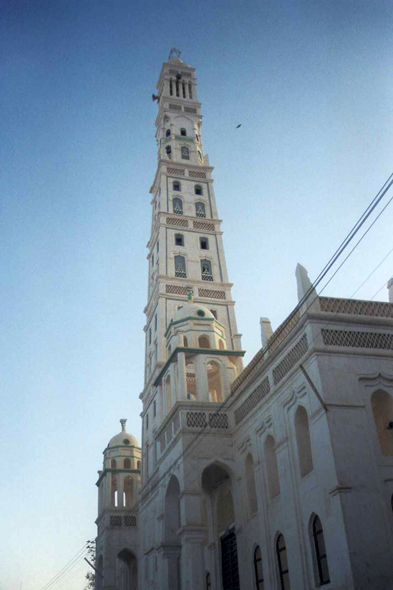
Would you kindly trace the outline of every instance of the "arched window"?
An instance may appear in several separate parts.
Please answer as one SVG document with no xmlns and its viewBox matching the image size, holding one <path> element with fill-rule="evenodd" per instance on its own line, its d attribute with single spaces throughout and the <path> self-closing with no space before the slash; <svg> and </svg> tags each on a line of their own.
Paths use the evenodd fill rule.
<svg viewBox="0 0 393 590">
<path fill-rule="evenodd" d="M 256 489 L 254 467 L 253 458 L 251 454 L 249 453 L 246 459 L 246 481 L 248 498 L 249 510 L 250 514 L 254 514 L 258 511 L 257 494 Z"/>
<path fill-rule="evenodd" d="M 193 98 L 192 91 L 192 85 L 190 81 L 189 84 L 189 98 L 191 99 Z"/>
<path fill-rule="evenodd" d="M 182 84 L 183 96 L 183 98 L 186 98 L 186 87 L 184 81 Z"/>
<path fill-rule="evenodd" d="M 117 460 L 113 459 L 111 461 L 111 468 L 114 468 L 115 470 L 116 466 L 116 461 Z"/>
<path fill-rule="evenodd" d="M 290 590 L 289 570 L 288 567 L 287 552 L 285 540 L 282 534 L 279 534 L 276 543 L 276 548 L 278 565 L 279 573 L 280 584 L 281 590 Z"/>
<path fill-rule="evenodd" d="M 303 406 L 299 406 L 295 414 L 295 429 L 298 453 L 300 472 L 301 477 L 303 477 L 313 470 L 313 465 L 308 417 L 305 409 Z"/>
<path fill-rule="evenodd" d="M 181 183 L 178 181 L 173 181 L 173 190 L 176 191 L 181 191 Z"/>
<path fill-rule="evenodd" d="M 187 132 L 185 128 L 181 128 L 180 131 L 180 135 L 183 136 L 187 136 Z"/>
<path fill-rule="evenodd" d="M 174 260 L 175 262 L 175 276 L 179 278 L 187 278 L 186 267 L 186 262 L 184 257 L 182 256 L 175 256 Z"/>
<path fill-rule="evenodd" d="M 166 409 L 168 413 L 172 406 L 172 399 L 171 384 L 171 380 L 169 374 L 165 382 L 165 391 L 166 405 Z"/>
<path fill-rule="evenodd" d="M 173 211 L 175 214 L 182 215 L 183 213 L 183 203 L 181 199 L 179 198 L 174 198 L 172 201 Z"/>
<path fill-rule="evenodd" d="M 178 246 L 184 246 L 184 236 L 181 234 L 175 234 L 175 245 Z"/>
<path fill-rule="evenodd" d="M 267 480 L 270 500 L 277 496 L 280 492 L 279 477 L 277 459 L 275 447 L 275 442 L 273 436 L 269 435 L 266 439 L 265 444 L 265 456 L 266 460 Z"/>
<path fill-rule="evenodd" d="M 165 150 L 168 158 L 171 159 L 171 146 L 166 146 Z"/>
<path fill-rule="evenodd" d="M 124 459 L 124 468 L 126 469 L 130 469 L 131 467 L 131 462 L 129 458 L 125 458 L 127 459 Z"/>
<path fill-rule="evenodd" d="M 180 80 L 176 79 L 176 84 L 175 82 L 176 90 L 176 97 L 179 97 L 180 96 L 179 89 L 179 81 Z"/>
<path fill-rule="evenodd" d="M 156 417 L 156 400 L 154 400 L 153 405 L 153 417 Z"/>
<path fill-rule="evenodd" d="M 210 341 L 208 336 L 200 336 L 198 339 L 199 347 L 202 348 L 206 349 L 210 349 Z"/>
<path fill-rule="evenodd" d="M 312 521 L 312 531 L 315 555 L 315 559 L 317 566 L 317 572 L 318 576 L 317 581 L 318 585 L 322 585 L 330 583 L 330 578 L 325 544 L 323 530 L 321 522 L 319 517 L 315 515 Z"/>
<path fill-rule="evenodd" d="M 211 590 L 211 578 L 210 573 L 207 573 L 206 576 L 206 590 Z"/>
<path fill-rule="evenodd" d="M 208 238 L 205 237 L 201 237 L 200 240 L 200 249 L 209 250 L 209 245 Z"/>
<path fill-rule="evenodd" d="M 225 346 L 223 340 L 219 339 L 219 349 L 221 350 L 225 350 Z"/>
<path fill-rule="evenodd" d="M 186 336 L 184 336 L 183 339 L 183 345 L 184 347 L 188 347 L 188 340 Z"/>
<path fill-rule="evenodd" d="M 124 480 L 124 505 L 126 508 L 130 508 L 134 504 L 135 500 L 134 495 L 134 482 L 132 477 L 131 476 L 127 476 Z"/>
<path fill-rule="evenodd" d="M 213 279 L 211 261 L 209 260 L 203 259 L 205 260 L 201 260 L 201 276 L 202 280 L 209 281 L 213 281 Z"/>
<path fill-rule="evenodd" d="M 194 186 L 194 191 L 196 195 L 203 195 L 203 190 L 201 185 L 198 184 Z"/>
<path fill-rule="evenodd" d="M 211 402 L 223 402 L 223 388 L 222 381 L 221 368 L 219 364 L 214 361 L 210 361 L 207 366 L 208 384 L 209 398 Z"/>
<path fill-rule="evenodd" d="M 169 137 L 171 135 L 171 131 L 172 130 L 168 129 L 166 131 L 166 137 Z"/>
<path fill-rule="evenodd" d="M 170 94 L 172 97 L 173 93 L 173 82 L 171 77 L 170 79 Z"/>
<path fill-rule="evenodd" d="M 197 202 L 195 203 L 196 217 L 202 218 L 206 218 L 205 204 L 202 202 Z"/>
<path fill-rule="evenodd" d="M 112 473 L 111 486 L 111 503 L 113 507 L 117 507 L 118 505 L 118 497 L 117 482 L 116 475 Z"/>
<path fill-rule="evenodd" d="M 393 421 L 393 397 L 383 390 L 380 390 L 373 393 L 371 397 L 371 404 L 381 452 L 383 456 L 393 456 L 393 431 L 390 427 L 388 430 L 389 423 Z"/>
<path fill-rule="evenodd" d="M 137 462 L 137 469 L 140 470 L 141 468 L 141 462 L 139 459 Z"/>
<path fill-rule="evenodd" d="M 181 149 L 181 158 L 187 160 L 189 160 L 190 159 L 189 148 L 182 146 Z"/>
<path fill-rule="evenodd" d="M 262 562 L 261 551 L 259 546 L 257 546 L 254 551 L 254 564 L 255 580 L 255 584 L 256 590 L 264 590 L 264 578 L 263 573 Z"/>
</svg>

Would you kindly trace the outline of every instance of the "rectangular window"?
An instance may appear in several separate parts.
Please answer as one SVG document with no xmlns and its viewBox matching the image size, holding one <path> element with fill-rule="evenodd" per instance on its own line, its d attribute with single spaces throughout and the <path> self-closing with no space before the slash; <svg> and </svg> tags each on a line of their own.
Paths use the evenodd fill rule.
<svg viewBox="0 0 393 590">
<path fill-rule="evenodd" d="M 209 250 L 208 238 L 200 238 L 200 248 L 205 250 Z"/>
</svg>

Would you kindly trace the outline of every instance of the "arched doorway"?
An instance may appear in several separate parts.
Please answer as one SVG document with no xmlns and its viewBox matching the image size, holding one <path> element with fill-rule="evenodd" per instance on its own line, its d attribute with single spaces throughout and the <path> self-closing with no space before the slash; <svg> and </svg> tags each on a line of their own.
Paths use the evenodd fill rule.
<svg viewBox="0 0 393 590">
<path fill-rule="evenodd" d="M 168 587 L 172 590 L 181 590 L 181 542 L 178 532 L 180 528 L 180 486 L 178 480 L 173 474 L 167 488 L 165 499 L 165 545 L 170 546 L 170 551 L 166 554 Z"/>
<path fill-rule="evenodd" d="M 231 481 L 229 473 L 225 468 L 216 464 L 206 467 L 202 475 L 202 489 L 210 498 L 210 508 L 214 517 L 210 520 L 215 523 L 213 534 L 214 539 L 219 543 L 220 549 L 220 564 L 222 583 L 222 589 L 240 590 L 239 572 L 238 565 L 236 532 L 234 527 L 235 515 Z"/>
<path fill-rule="evenodd" d="M 137 560 L 134 554 L 129 550 L 125 548 L 118 553 L 116 563 L 117 590 L 137 590 Z"/>
</svg>

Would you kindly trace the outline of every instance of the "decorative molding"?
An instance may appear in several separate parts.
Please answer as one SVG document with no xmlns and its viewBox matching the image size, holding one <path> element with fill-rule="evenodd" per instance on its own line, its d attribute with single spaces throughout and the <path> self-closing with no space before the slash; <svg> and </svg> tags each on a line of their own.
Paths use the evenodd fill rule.
<svg viewBox="0 0 393 590">
<path fill-rule="evenodd" d="M 343 494 L 352 492 L 352 487 L 350 486 L 343 486 L 337 485 L 337 486 L 331 489 L 328 493 L 333 497 L 338 494 Z"/>
</svg>

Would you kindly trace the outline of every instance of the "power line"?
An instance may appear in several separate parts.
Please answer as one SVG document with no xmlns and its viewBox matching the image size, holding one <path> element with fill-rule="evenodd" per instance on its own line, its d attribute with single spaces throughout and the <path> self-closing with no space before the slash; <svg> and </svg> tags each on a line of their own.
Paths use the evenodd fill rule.
<svg viewBox="0 0 393 590">
<path fill-rule="evenodd" d="M 363 282 L 357 289 L 353 294 L 351 297 L 352 298 L 360 289 L 368 280 L 374 273 L 382 264 L 388 257 L 393 251 L 393 247 L 390 251 L 382 260 L 373 270 Z M 381 286 L 381 288 L 380 291 L 382 288 Z"/>
<path fill-rule="evenodd" d="M 58 581 L 68 572 L 75 566 L 77 561 L 82 558 L 83 554 L 87 549 L 86 544 L 85 544 L 63 568 L 40 590 L 48 590 L 52 587 L 54 583 Z"/>
</svg>

